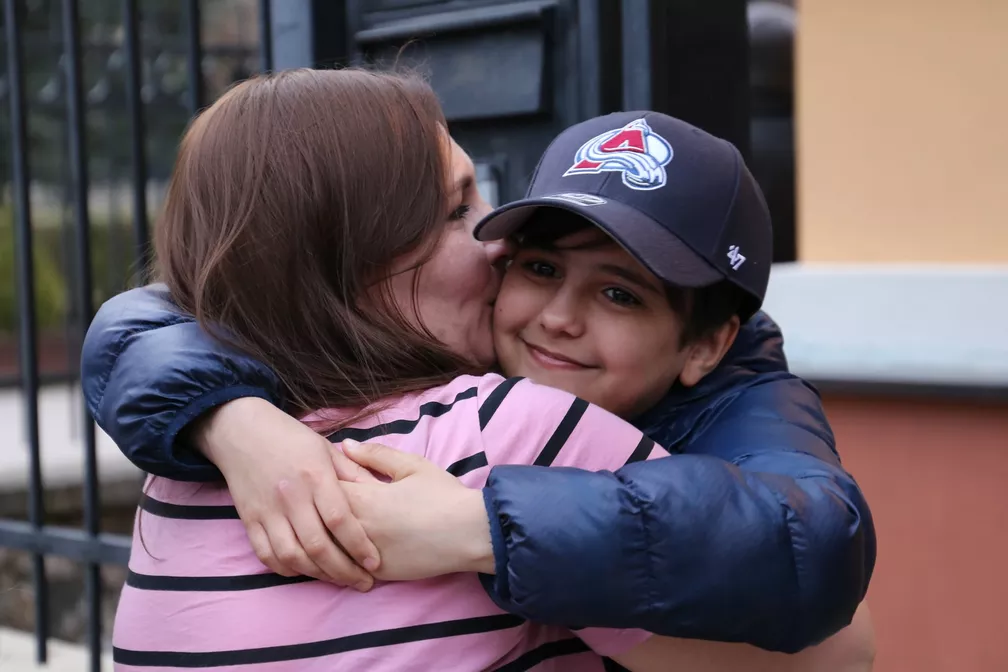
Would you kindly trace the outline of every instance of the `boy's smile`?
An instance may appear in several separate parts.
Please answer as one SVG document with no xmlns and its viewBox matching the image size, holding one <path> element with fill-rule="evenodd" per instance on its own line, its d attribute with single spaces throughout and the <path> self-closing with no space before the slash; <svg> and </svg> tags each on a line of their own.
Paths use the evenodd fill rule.
<svg viewBox="0 0 1008 672">
<path fill-rule="evenodd" d="M 689 349 L 681 346 L 682 322 L 669 303 L 662 284 L 600 229 L 589 226 L 543 246 L 522 245 L 509 265 L 496 304 L 494 323 L 495 345 L 501 367 L 507 376 L 524 376 L 543 384 L 566 390 L 623 417 L 633 417 L 657 402 L 672 386 L 689 358 Z"/>
<path fill-rule="evenodd" d="M 531 358 L 540 366 L 546 369 L 550 369 L 574 371 L 582 369 L 597 368 L 567 356 L 551 351 L 546 348 L 534 345 L 519 338 L 526 348 Z"/>
</svg>

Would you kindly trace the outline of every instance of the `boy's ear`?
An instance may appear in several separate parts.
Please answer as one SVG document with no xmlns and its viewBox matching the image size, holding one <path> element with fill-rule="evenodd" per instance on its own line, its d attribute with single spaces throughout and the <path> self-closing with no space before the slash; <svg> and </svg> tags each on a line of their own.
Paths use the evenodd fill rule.
<svg viewBox="0 0 1008 672">
<path fill-rule="evenodd" d="M 689 387 L 697 384 L 708 374 L 715 369 L 734 342 L 740 328 L 740 321 L 737 315 L 732 318 L 710 333 L 687 346 L 688 354 L 679 378 L 682 385 Z"/>
</svg>

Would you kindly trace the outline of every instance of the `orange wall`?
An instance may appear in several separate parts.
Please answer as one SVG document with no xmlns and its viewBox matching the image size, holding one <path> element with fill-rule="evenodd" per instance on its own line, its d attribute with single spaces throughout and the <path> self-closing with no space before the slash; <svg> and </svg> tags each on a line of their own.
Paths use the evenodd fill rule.
<svg viewBox="0 0 1008 672">
<path fill-rule="evenodd" d="M 1008 405 L 826 396 L 825 403 L 845 466 L 858 479 L 872 509 L 879 539 L 877 564 L 868 595 L 877 634 L 879 652 L 874 672 L 1003 672 L 1008 669 Z"/>
<path fill-rule="evenodd" d="M 1008 262 L 1008 0 L 803 0 L 798 3 L 799 24 L 796 51 L 798 186 L 798 254 L 801 261 L 965 261 Z"/>
</svg>

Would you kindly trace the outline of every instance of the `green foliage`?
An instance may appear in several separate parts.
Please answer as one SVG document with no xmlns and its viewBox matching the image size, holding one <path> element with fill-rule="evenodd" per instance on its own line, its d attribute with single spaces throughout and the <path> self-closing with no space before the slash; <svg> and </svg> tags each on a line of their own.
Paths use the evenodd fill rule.
<svg viewBox="0 0 1008 672">
<path fill-rule="evenodd" d="M 64 323 L 74 287 L 74 260 L 64 253 L 75 248 L 73 240 L 63 241 L 64 233 L 57 225 L 34 226 L 33 235 L 33 251 L 35 286 L 35 302 L 37 325 L 40 331 L 60 328 Z M 129 227 L 123 224 L 111 225 L 106 221 L 92 221 L 91 230 L 93 297 L 95 307 L 128 286 L 136 274 L 134 259 L 132 233 Z M 0 333 L 11 333 L 17 330 L 18 316 L 16 251 L 11 205 L 0 205 Z"/>
<path fill-rule="evenodd" d="M 66 309 L 67 289 L 59 266 L 59 262 L 45 246 L 36 244 L 33 251 L 35 287 L 35 302 L 37 322 L 40 329 L 54 328 L 60 325 Z M 0 331 L 11 332 L 17 329 L 18 320 L 17 275 L 15 241 L 11 215 L 11 207 L 7 206 L 0 209 Z"/>
<path fill-rule="evenodd" d="M 126 84 L 127 70 L 121 60 L 121 3 L 117 0 L 89 0 L 80 6 L 82 84 L 85 97 L 85 149 L 90 186 L 124 184 L 132 177 L 131 127 Z M 55 193 L 70 181 L 66 95 L 61 39 L 60 0 L 19 0 L 23 10 L 21 27 L 27 124 L 27 155 L 33 186 L 41 186 Z M 143 112 L 148 180 L 163 181 L 169 175 L 180 137 L 189 118 L 186 19 L 184 4 L 176 0 L 143 0 L 141 15 L 141 43 L 146 97 Z M 204 54 L 204 89 L 209 100 L 257 63 L 256 32 L 247 21 L 238 24 L 235 17 L 257 17 L 255 0 L 203 0 L 201 29 Z M 52 214 L 34 212 L 33 247 L 36 313 L 40 330 L 60 329 L 76 299 L 75 240 L 58 222 L 41 221 Z M 92 218 L 90 245 L 95 307 L 133 282 L 137 274 L 132 232 L 128 222 L 111 215 Z M 18 328 L 15 243 L 10 204 L 0 202 L 0 338 Z M 9 143 L 0 142 L 0 193 L 10 185 Z M 10 135 L 10 120 L 6 106 L 0 106 L 0 140 Z M 4 36 L 0 29 L 0 53 L 4 53 Z"/>
</svg>

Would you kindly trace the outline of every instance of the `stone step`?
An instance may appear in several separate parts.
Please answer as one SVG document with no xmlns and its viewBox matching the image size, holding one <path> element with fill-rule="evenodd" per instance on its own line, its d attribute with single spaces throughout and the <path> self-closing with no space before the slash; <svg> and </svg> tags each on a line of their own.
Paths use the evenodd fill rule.
<svg viewBox="0 0 1008 672">
<path fill-rule="evenodd" d="M 44 486 L 48 489 L 52 487 L 70 487 L 82 484 L 84 455 L 82 432 L 84 425 L 84 409 L 82 396 L 77 385 L 53 385 L 40 388 L 38 402 L 39 415 L 40 453 Z M 24 420 L 25 407 L 22 392 L 18 388 L 0 389 L 0 488 L 0 492 L 24 492 L 28 482 L 29 449 Z M 141 472 L 128 462 L 111 439 L 101 429 L 96 429 L 96 448 L 100 482 L 105 483 L 124 481 L 139 481 L 142 477 Z"/>
<path fill-rule="evenodd" d="M 46 665 L 38 665 L 35 661 L 35 645 L 33 633 L 9 629 L 0 628 L 0 669 L 4 672 L 81 672 L 88 669 L 88 651 L 84 646 L 53 640 L 49 640 L 48 651 L 49 659 Z M 110 652 L 103 655 L 102 672 L 111 672 L 113 668 Z"/>
</svg>

